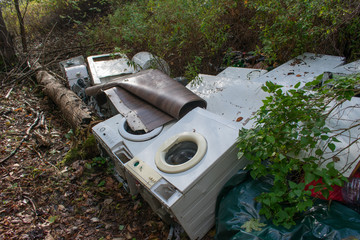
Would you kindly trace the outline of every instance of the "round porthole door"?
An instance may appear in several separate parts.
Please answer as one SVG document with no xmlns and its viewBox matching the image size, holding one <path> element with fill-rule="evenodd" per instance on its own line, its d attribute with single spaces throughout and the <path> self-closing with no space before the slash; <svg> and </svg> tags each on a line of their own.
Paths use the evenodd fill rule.
<svg viewBox="0 0 360 240">
<path fill-rule="evenodd" d="M 161 126 L 149 132 L 141 131 L 133 131 L 129 126 L 126 120 L 126 118 L 122 118 L 119 125 L 118 130 L 121 136 L 126 139 L 130 141 L 139 142 L 148 140 L 153 138 L 160 134 L 163 128 L 163 126 Z"/>
<path fill-rule="evenodd" d="M 161 145 L 156 154 L 155 159 L 156 166 L 162 171 L 168 173 L 177 173 L 185 171 L 191 168 L 201 161 L 206 153 L 207 147 L 207 143 L 205 138 L 201 135 L 197 133 L 191 132 L 186 132 L 175 135 L 167 140 Z"/>
</svg>

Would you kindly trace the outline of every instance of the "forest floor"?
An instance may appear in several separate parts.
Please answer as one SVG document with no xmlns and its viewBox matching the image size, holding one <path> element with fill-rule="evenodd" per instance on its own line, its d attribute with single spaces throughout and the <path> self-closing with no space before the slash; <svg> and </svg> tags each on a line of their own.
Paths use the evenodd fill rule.
<svg viewBox="0 0 360 240">
<path fill-rule="evenodd" d="M 76 142 L 69 134 L 71 128 L 62 117 L 62 114 L 50 99 L 42 93 L 41 88 L 32 78 L 27 78 L 23 81 L 1 87 L 0 94 L 0 203 L 0 240 L 7 239 L 44 239 L 48 240 L 61 239 L 167 239 L 170 227 L 163 222 L 140 196 L 131 196 L 113 176 L 111 170 L 107 164 L 97 164 L 92 158 L 78 159 L 67 164 L 63 164 L 64 157 Z M 75 38 L 71 37 L 73 33 L 66 33 L 38 45 L 42 47 L 34 52 L 41 52 L 41 58 L 47 65 L 49 71 L 59 72 L 58 63 L 63 60 L 83 54 L 90 48 L 78 45 Z M 98 44 L 98 52 L 104 52 L 111 48 Z M 204 239 L 212 239 L 214 234 L 213 229 Z M 91 125 L 86 131 L 91 132 Z M 185 235 L 182 239 L 188 239 Z"/>
<path fill-rule="evenodd" d="M 0 239 L 150 239 L 166 239 L 169 229 L 152 211 L 145 201 L 140 197 L 132 197 L 113 177 L 106 164 L 100 167 L 95 166 L 92 159 L 84 159 L 75 161 L 70 164 L 60 164 L 64 157 L 71 147 L 72 143 L 66 136 L 70 129 L 55 106 L 46 96 L 42 96 L 38 87 L 32 86 L 20 86 L 14 88 L 6 99 L 9 89 L 1 89 L 0 94 L 0 110 L 1 146 L 0 159 L 4 159 L 17 149 L 15 154 L 0 164 Z"/>
</svg>

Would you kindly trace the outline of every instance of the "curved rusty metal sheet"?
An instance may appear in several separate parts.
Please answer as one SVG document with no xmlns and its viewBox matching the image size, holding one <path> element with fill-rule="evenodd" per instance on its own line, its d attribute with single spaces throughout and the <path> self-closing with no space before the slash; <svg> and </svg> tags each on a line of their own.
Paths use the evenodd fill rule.
<svg viewBox="0 0 360 240">
<path fill-rule="evenodd" d="M 178 119 L 185 115 L 188 112 L 197 107 L 206 108 L 207 102 L 182 85 L 165 74 L 158 70 L 150 69 L 138 73 L 117 78 L 114 81 L 104 84 L 87 88 L 85 93 L 88 95 L 95 95 L 104 91 L 108 94 L 111 92 L 112 96 L 112 102 L 116 101 L 117 98 L 130 109 L 134 111 L 145 126 L 148 131 L 160 126 L 174 119 Z M 113 98 L 115 94 L 117 97 Z"/>
</svg>

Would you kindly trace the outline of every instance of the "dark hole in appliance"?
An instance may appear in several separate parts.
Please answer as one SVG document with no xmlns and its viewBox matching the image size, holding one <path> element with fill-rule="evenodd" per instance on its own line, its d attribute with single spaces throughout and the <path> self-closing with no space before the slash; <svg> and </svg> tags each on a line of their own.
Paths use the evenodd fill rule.
<svg viewBox="0 0 360 240">
<path fill-rule="evenodd" d="M 115 154 L 121 161 L 123 165 L 124 164 L 129 161 L 131 160 L 126 154 L 120 151 L 116 151 Z"/>
<path fill-rule="evenodd" d="M 108 56 L 103 56 L 97 57 L 93 57 L 93 61 L 96 62 L 105 61 L 110 60 L 123 58 L 123 56 L 119 55 L 110 55 Z"/>
<path fill-rule="evenodd" d="M 147 133 L 143 130 L 137 130 L 135 131 L 131 129 L 127 122 L 128 121 L 125 121 L 124 126 L 124 128 L 126 131 L 127 132 L 134 135 L 142 135 Z"/>
<path fill-rule="evenodd" d="M 193 158 L 197 151 L 197 146 L 198 145 L 193 142 L 189 141 L 185 141 L 176 144 L 170 148 L 168 152 L 166 153 L 165 158 L 166 163 L 170 164 L 171 165 L 177 165 L 182 164 L 188 161 Z"/>
</svg>

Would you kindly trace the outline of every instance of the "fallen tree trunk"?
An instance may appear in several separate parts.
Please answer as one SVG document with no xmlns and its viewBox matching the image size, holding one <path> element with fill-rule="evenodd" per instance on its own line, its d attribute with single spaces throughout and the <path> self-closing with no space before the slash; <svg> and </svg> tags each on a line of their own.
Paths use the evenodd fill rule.
<svg viewBox="0 0 360 240">
<path fill-rule="evenodd" d="M 65 120 L 75 129 L 81 127 L 88 125 L 92 121 L 91 113 L 83 101 L 72 91 L 64 86 L 64 85 L 61 81 L 50 74 L 46 71 L 41 69 L 41 65 L 36 63 L 32 66 L 37 69 L 40 68 L 37 72 L 36 75 L 37 82 L 43 87 L 43 92 L 52 99 L 55 104 L 59 107 L 62 113 Z"/>
</svg>

